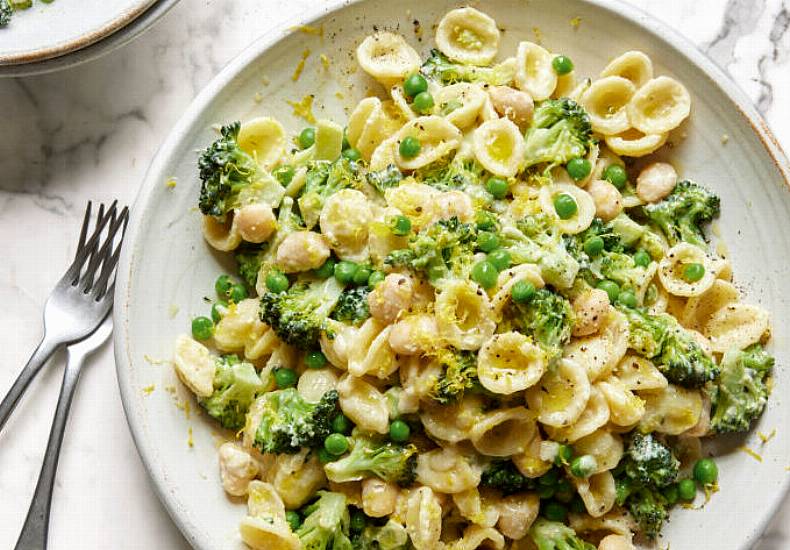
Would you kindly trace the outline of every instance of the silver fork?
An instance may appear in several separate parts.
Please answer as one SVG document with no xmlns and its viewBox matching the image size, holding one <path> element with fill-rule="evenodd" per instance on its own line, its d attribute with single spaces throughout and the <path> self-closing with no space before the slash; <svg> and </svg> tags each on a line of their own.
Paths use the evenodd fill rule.
<svg viewBox="0 0 790 550">
<path fill-rule="evenodd" d="M 66 368 L 43 462 L 35 490 L 24 525 L 14 550 L 46 550 L 48 542 L 48 533 L 51 504 L 59 457 L 70 407 L 85 359 L 103 344 L 112 331 L 112 318 L 108 312 L 103 322 L 90 336 L 68 347 L 68 355 Z"/>
<path fill-rule="evenodd" d="M 92 207 L 90 201 L 86 210 L 74 261 L 49 296 L 44 308 L 44 334 L 42 340 L 0 405 L 0 431 L 4 426 L 24 392 L 50 356 L 62 345 L 79 341 L 93 332 L 110 310 L 113 300 L 115 266 L 119 260 L 121 246 L 129 215 L 128 207 L 124 207 L 119 213 L 116 200 L 107 208 L 100 204 L 94 230 L 89 234 Z"/>
</svg>

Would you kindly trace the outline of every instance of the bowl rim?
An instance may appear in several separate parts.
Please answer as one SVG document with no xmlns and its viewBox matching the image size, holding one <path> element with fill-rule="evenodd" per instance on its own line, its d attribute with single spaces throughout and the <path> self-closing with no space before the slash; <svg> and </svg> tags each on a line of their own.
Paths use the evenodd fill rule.
<svg viewBox="0 0 790 550">
<path fill-rule="evenodd" d="M 274 27 L 255 40 L 231 60 L 196 96 L 165 139 L 155 155 L 147 171 L 134 203 L 128 229 L 127 244 L 123 248 L 119 264 L 116 285 L 114 317 L 115 329 L 113 337 L 116 369 L 123 408 L 135 445 L 157 495 L 172 519 L 188 542 L 201 550 L 210 550 L 205 542 L 196 539 L 170 490 L 166 479 L 152 459 L 156 455 L 155 448 L 144 436 L 142 424 L 136 421 L 133 401 L 135 396 L 131 386 L 130 353 L 127 311 L 130 300 L 129 283 L 135 260 L 135 247 L 143 216 L 140 205 L 145 204 L 159 181 L 156 175 L 162 173 L 171 151 L 176 149 L 189 128 L 215 97 L 255 60 L 280 41 L 297 30 L 300 25 L 308 25 L 328 15 L 336 13 L 365 0 L 339 0 L 336 4 L 326 7 L 310 8 Z M 790 190 L 790 162 L 768 125 L 745 92 L 733 81 L 731 76 L 702 51 L 687 37 L 641 9 L 621 0 L 578 0 L 614 16 L 622 17 L 663 43 L 677 55 L 685 57 L 722 91 L 742 117 L 752 128 L 774 164 L 785 185 Z M 786 477 L 772 494 L 764 515 L 737 550 L 749 550 L 759 541 L 790 489 L 790 478 Z"/>
</svg>

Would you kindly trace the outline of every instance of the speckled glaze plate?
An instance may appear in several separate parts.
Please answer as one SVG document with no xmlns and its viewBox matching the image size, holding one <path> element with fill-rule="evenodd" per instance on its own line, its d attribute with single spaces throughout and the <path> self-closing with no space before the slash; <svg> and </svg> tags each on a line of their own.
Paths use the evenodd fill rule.
<svg viewBox="0 0 790 550">
<path fill-rule="evenodd" d="M 454 3 L 441 0 L 369 0 L 326 7 L 300 22 L 323 28 L 323 36 L 291 31 L 296 21 L 267 33 L 221 72 L 196 99 L 165 142 L 151 165 L 135 206 L 117 280 L 115 348 L 120 389 L 133 437 L 162 501 L 190 543 L 201 550 L 241 549 L 237 526 L 245 511 L 244 501 L 231 501 L 222 491 L 215 454 L 219 434 L 214 424 L 196 412 L 197 404 L 176 379 L 170 364 L 175 336 L 188 331 L 190 317 L 206 314 L 205 295 L 211 295 L 215 276 L 231 267 L 202 240 L 196 203 L 199 187 L 195 153 L 215 139 L 213 124 L 267 114 L 278 117 L 292 133 L 303 126 L 286 102 L 315 94 L 315 115 L 346 121 L 348 109 L 375 85 L 361 71 L 353 70 L 355 46 L 374 28 L 398 30 L 424 55 L 431 46 L 430 29 Z M 629 5 L 604 0 L 490 0 L 481 5 L 505 31 L 499 52 L 513 52 L 519 39 L 534 40 L 537 28 L 546 47 L 572 56 L 579 75 L 597 75 L 610 58 L 626 50 L 639 49 L 651 55 L 658 74 L 670 74 L 685 84 L 693 97 L 690 120 L 674 133 L 661 153 L 671 159 L 682 175 L 710 185 L 722 198 L 721 234 L 729 246 L 735 274 L 746 300 L 765 306 L 773 314 L 773 350 L 777 358 L 774 396 L 756 430 L 777 435 L 763 447 L 756 436 L 718 441 L 721 491 L 700 511 L 678 510 L 667 526 L 660 546 L 681 549 L 746 550 L 754 546 L 788 488 L 790 458 L 790 349 L 790 295 L 785 290 L 790 242 L 790 165 L 761 118 L 749 101 L 725 73 L 682 37 Z M 305 48 L 313 51 L 297 83 L 291 78 Z M 736 449 L 745 444 L 761 451 L 762 464 Z M 319 60 L 320 52 L 330 57 L 328 69 Z M 577 30 L 569 23 L 572 17 L 582 18 Z M 189 402 L 191 414 L 174 405 Z M 169 178 L 177 178 L 175 189 L 164 184 Z M 422 38 L 414 33 L 417 27 L 425 30 Z"/>
<path fill-rule="evenodd" d="M 27 10 L 16 12 L 8 26 L 0 29 L 0 76 L 20 76 L 51 71 L 92 59 L 125 43 L 148 27 L 178 1 L 176 0 L 56 0 L 49 4 L 34 0 L 33 7 Z"/>
</svg>

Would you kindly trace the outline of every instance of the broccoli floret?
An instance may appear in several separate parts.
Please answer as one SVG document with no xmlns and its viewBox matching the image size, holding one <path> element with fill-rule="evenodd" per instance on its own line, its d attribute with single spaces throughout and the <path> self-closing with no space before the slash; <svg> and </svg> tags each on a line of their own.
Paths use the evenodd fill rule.
<svg viewBox="0 0 790 550">
<path fill-rule="evenodd" d="M 239 275 L 246 283 L 250 288 L 255 288 L 259 272 L 266 255 L 265 249 L 257 248 L 238 248 L 233 254 L 237 264 L 237 271 Z"/>
<path fill-rule="evenodd" d="M 246 414 L 256 395 L 265 389 L 265 385 L 261 380 L 252 364 L 240 361 L 236 355 L 229 355 L 218 358 L 216 362 L 216 370 L 213 382 L 214 389 L 213 394 L 200 400 L 200 404 L 210 416 L 216 419 L 225 429 L 238 430 L 245 426 Z"/>
<path fill-rule="evenodd" d="M 511 460 L 498 460 L 491 463 L 483 472 L 481 478 L 481 486 L 499 490 L 505 495 L 521 492 L 522 491 L 534 489 L 535 485 L 533 480 L 522 475 Z"/>
<path fill-rule="evenodd" d="M 360 177 L 357 163 L 342 157 L 335 161 L 312 161 L 308 166 L 304 185 L 297 200 L 299 210 L 307 228 L 312 228 L 318 221 L 320 213 L 326 200 L 332 195 L 345 188 L 360 187 Z"/>
<path fill-rule="evenodd" d="M 629 347 L 645 357 L 654 361 L 659 369 L 670 382 L 689 388 L 698 388 L 710 381 L 717 379 L 719 375 L 719 368 L 696 341 L 691 334 L 682 327 L 674 317 L 665 314 L 651 315 L 644 309 L 618 306 L 628 319 L 629 325 Z"/>
<path fill-rule="evenodd" d="M 369 184 L 376 188 L 382 194 L 389 188 L 397 187 L 403 178 L 403 175 L 395 164 L 390 164 L 385 168 L 378 171 L 371 171 L 366 174 L 366 178 Z"/>
<path fill-rule="evenodd" d="M 367 286 L 360 286 L 344 290 L 340 296 L 338 301 L 330 317 L 338 321 L 358 323 L 362 322 L 370 316 L 367 298 L 371 289 Z"/>
<path fill-rule="evenodd" d="M 524 304 L 513 301 L 508 302 L 503 312 L 503 320 L 500 324 L 500 329 L 514 330 L 533 337 L 545 352 L 548 360 L 552 361 L 562 355 L 562 348 L 570 340 L 574 319 L 573 311 L 569 301 L 560 295 L 547 289 L 543 288 L 537 290 L 533 298 Z"/>
<path fill-rule="evenodd" d="M 324 281 L 308 282 L 303 281 L 294 283 L 287 291 L 278 293 L 267 291 L 262 295 L 260 315 L 261 320 L 271 326 L 277 335 L 287 343 L 304 350 L 312 350 L 318 347 L 321 333 L 326 327 L 326 321 L 330 313 L 335 307 L 344 289 L 333 276 Z"/>
<path fill-rule="evenodd" d="M 479 381 L 477 371 L 477 360 L 475 354 L 469 351 L 463 351 L 452 348 L 442 348 L 436 352 L 436 358 L 442 368 L 442 373 L 435 382 L 430 392 L 430 397 L 443 405 L 460 399 L 466 391 L 477 389 L 481 387 Z"/>
<path fill-rule="evenodd" d="M 461 278 L 465 277 L 472 265 L 476 241 L 476 227 L 472 224 L 461 223 L 456 216 L 446 220 L 441 220 L 430 225 L 411 237 L 408 249 L 397 250 L 389 254 L 385 260 L 385 264 L 396 266 L 405 266 L 415 271 L 425 273 L 430 281 L 434 283 L 451 275 Z"/>
<path fill-rule="evenodd" d="M 480 186 L 483 171 L 482 167 L 472 160 L 462 161 L 454 160 L 450 162 L 442 162 L 434 163 L 416 171 L 414 175 L 416 179 L 422 183 L 426 184 L 441 190 L 445 190 L 460 189 L 464 190 L 474 186 Z"/>
<path fill-rule="evenodd" d="M 503 63 L 492 67 L 483 67 L 471 65 L 458 64 L 451 61 L 437 49 L 432 49 L 429 57 L 420 69 L 423 75 L 444 84 L 460 82 L 480 82 L 492 85 L 505 85 L 513 81 L 515 70 L 511 65 Z"/>
<path fill-rule="evenodd" d="M 256 430 L 253 445 L 263 453 L 296 453 L 303 447 L 317 447 L 323 444 L 324 439 L 332 432 L 331 424 L 338 411 L 338 393 L 334 389 L 326 392 L 318 403 L 313 404 L 304 400 L 294 388 L 264 393 L 255 404 L 256 412 L 260 413 L 260 422 Z"/>
<path fill-rule="evenodd" d="M 670 448 L 659 441 L 651 434 L 644 434 L 636 433 L 631 440 L 627 452 L 627 457 L 625 469 L 627 476 L 642 484 L 654 486 L 660 488 L 668 486 L 676 480 L 679 471 L 680 461 L 675 457 Z"/>
<path fill-rule="evenodd" d="M 7 0 L 0 0 L 0 27 L 7 26 L 10 22 L 13 12 L 13 10 Z"/>
<path fill-rule="evenodd" d="M 544 100 L 536 107 L 532 123 L 525 136 L 526 140 L 525 167 L 547 163 L 549 168 L 566 163 L 573 158 L 585 157 L 593 141 L 592 130 L 588 116 L 584 109 L 569 98 Z"/>
<path fill-rule="evenodd" d="M 408 532 L 404 526 L 390 518 L 384 526 L 368 525 L 359 533 L 352 538 L 352 544 L 353 550 L 406 550 L 409 546 Z"/>
<path fill-rule="evenodd" d="M 350 525 L 350 514 L 348 510 L 346 496 L 340 493 L 324 491 L 318 491 L 319 499 L 305 508 L 306 516 L 302 524 L 295 533 L 299 539 L 304 550 L 352 550 L 351 541 L 347 535 Z"/>
<path fill-rule="evenodd" d="M 650 487 L 640 487 L 631 493 L 627 501 L 627 506 L 632 516 L 636 521 L 641 532 L 649 538 L 655 538 L 660 532 L 664 522 L 668 518 L 667 502 L 666 498 L 657 489 Z"/>
<path fill-rule="evenodd" d="M 366 477 L 375 476 L 386 481 L 393 482 L 403 486 L 409 486 L 416 477 L 417 449 L 413 444 L 402 445 L 354 433 L 353 438 L 353 444 L 349 454 L 336 461 L 328 463 L 324 469 L 329 479 L 334 482 L 341 483 L 360 480 Z"/>
<path fill-rule="evenodd" d="M 237 140 L 241 124 L 237 121 L 221 128 L 221 137 L 201 153 L 198 163 L 201 186 L 199 205 L 201 213 L 223 219 L 228 212 L 244 204 L 263 202 L 273 206 L 278 206 L 285 190 L 271 175 L 260 169 L 255 159 L 238 145 Z"/>
<path fill-rule="evenodd" d="M 701 225 L 720 215 L 720 198 L 704 187 L 692 181 L 685 180 L 678 183 L 672 193 L 662 201 L 655 204 L 650 204 L 644 207 L 644 211 L 647 217 L 661 229 L 671 245 L 684 241 L 702 247 L 707 247 Z"/>
<path fill-rule="evenodd" d="M 722 359 L 720 377 L 711 394 L 712 411 L 711 422 L 712 431 L 719 433 L 747 431 L 751 425 L 764 411 L 769 393 L 768 380 L 774 364 L 774 358 L 770 355 L 757 343 L 741 351 L 734 349 L 725 353 Z"/>
<path fill-rule="evenodd" d="M 595 550 L 595 546 L 581 539 L 573 529 L 559 522 L 550 521 L 541 517 L 536 520 L 532 525 L 528 533 L 538 550 Z"/>
</svg>

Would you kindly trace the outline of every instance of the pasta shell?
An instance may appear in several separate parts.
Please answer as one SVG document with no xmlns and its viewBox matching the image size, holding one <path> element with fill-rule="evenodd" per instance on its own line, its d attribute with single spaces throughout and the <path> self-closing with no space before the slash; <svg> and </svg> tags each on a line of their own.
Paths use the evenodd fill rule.
<svg viewBox="0 0 790 550">
<path fill-rule="evenodd" d="M 523 41 L 519 43 L 517 53 L 517 67 L 515 79 L 517 87 L 529 93 L 535 101 L 541 101 L 550 97 L 557 86 L 557 76 L 552 65 L 553 57 L 547 50 L 532 42 Z"/>
<path fill-rule="evenodd" d="M 501 457 L 512 456 L 524 452 L 534 437 L 534 431 L 537 429 L 533 414 L 523 407 L 517 407 L 509 409 L 496 410 L 486 414 L 475 424 L 470 433 L 470 438 L 476 450 L 483 455 Z"/>
<path fill-rule="evenodd" d="M 421 61 L 419 55 L 405 40 L 401 35 L 384 31 L 380 31 L 366 37 L 356 50 L 358 63 L 364 71 L 388 88 L 404 78 L 411 73 L 419 69 Z"/>
<path fill-rule="evenodd" d="M 591 385 L 582 365 L 563 357 L 553 369 L 546 372 L 540 382 L 526 391 L 527 402 L 530 408 L 538 414 L 538 420 L 544 425 L 558 428 L 570 426 L 579 419 L 586 407 L 591 395 Z"/>
<path fill-rule="evenodd" d="M 483 345 L 478 354 L 478 377 L 482 386 L 491 392 L 508 395 L 526 389 L 539 381 L 545 369 L 545 364 L 541 349 L 530 341 L 525 335 L 515 332 L 508 332 L 495 335 Z"/>
<path fill-rule="evenodd" d="M 267 169 L 274 167 L 285 153 L 286 145 L 286 138 L 284 128 L 276 119 L 269 117 L 258 117 L 242 124 L 237 139 L 239 146 L 246 152 L 253 156 L 260 165 Z"/>
<path fill-rule="evenodd" d="M 608 76 L 595 81 L 583 94 L 581 98 L 581 103 L 589 115 L 590 121 L 594 131 L 604 135 L 614 135 L 626 131 L 630 126 L 626 107 L 636 91 L 635 86 L 627 79 L 617 76 Z"/>
<path fill-rule="evenodd" d="M 653 153 L 666 143 L 668 137 L 668 133 L 645 134 L 633 128 L 617 135 L 605 136 L 606 145 L 614 152 L 619 155 L 630 157 L 641 157 Z M 628 207 L 634 206 L 629 204 L 623 204 Z"/>
<path fill-rule="evenodd" d="M 660 76 L 645 83 L 631 99 L 627 107 L 628 119 L 633 127 L 646 134 L 660 134 L 668 132 L 676 128 L 689 116 L 691 101 L 688 91 L 681 83 L 667 76 Z"/>
<path fill-rule="evenodd" d="M 513 177 L 518 172 L 525 153 L 525 141 L 518 127 L 506 117 L 485 122 L 478 127 L 474 133 L 473 149 L 478 162 L 491 173 L 503 177 Z"/>
<path fill-rule="evenodd" d="M 395 153 L 395 162 L 401 169 L 413 170 L 427 165 L 440 159 L 459 147 L 462 137 L 461 132 L 450 122 L 439 116 L 433 115 L 415 118 L 404 125 L 396 134 L 398 144 L 407 137 L 414 137 L 420 142 L 420 150 L 416 156 L 408 158 L 402 156 L 398 147 Z"/>
<path fill-rule="evenodd" d="M 552 184 L 541 188 L 539 194 L 540 206 L 545 213 L 556 220 L 555 224 L 563 233 L 572 234 L 580 233 L 589 227 L 595 216 L 596 208 L 592 197 L 584 190 L 570 184 Z M 562 219 L 558 216 L 554 204 L 555 197 L 561 194 L 570 195 L 576 203 L 577 207 L 576 213 L 568 219 Z"/>
<path fill-rule="evenodd" d="M 213 381 L 216 370 L 216 364 L 208 349 L 200 343 L 185 335 L 181 335 L 176 339 L 174 359 L 174 365 L 176 373 L 183 383 L 198 397 L 208 397 L 214 392 Z"/>
<path fill-rule="evenodd" d="M 710 339 L 712 349 L 722 354 L 732 348 L 743 349 L 754 343 L 759 342 L 770 330 L 769 314 L 765 309 L 749 304 L 735 303 L 726 306 L 715 313 L 710 319 L 705 326 L 704 334 Z"/>
<path fill-rule="evenodd" d="M 628 80 L 638 89 L 653 78 L 653 69 L 652 62 L 649 56 L 640 51 L 633 50 L 624 53 L 611 61 L 601 72 L 600 77 L 616 76 L 624 78 Z"/>
<path fill-rule="evenodd" d="M 711 287 L 716 279 L 711 259 L 701 248 L 684 242 L 676 245 L 669 250 L 659 264 L 658 269 L 658 276 L 664 288 L 672 295 L 686 297 L 702 295 Z M 698 281 L 690 282 L 685 279 L 683 273 L 685 266 L 691 263 L 698 263 L 704 267 L 704 275 Z"/>
<path fill-rule="evenodd" d="M 500 34 L 495 21 L 489 16 L 471 7 L 465 7 L 449 11 L 441 20 L 437 27 L 435 39 L 438 49 L 450 59 L 464 64 L 479 65 L 487 65 L 495 58 L 498 48 Z"/>
</svg>

